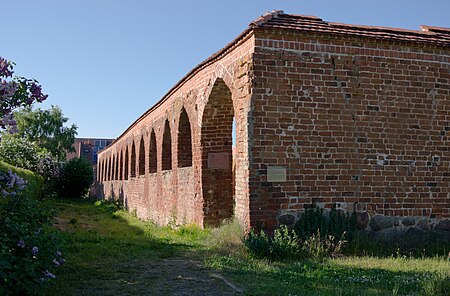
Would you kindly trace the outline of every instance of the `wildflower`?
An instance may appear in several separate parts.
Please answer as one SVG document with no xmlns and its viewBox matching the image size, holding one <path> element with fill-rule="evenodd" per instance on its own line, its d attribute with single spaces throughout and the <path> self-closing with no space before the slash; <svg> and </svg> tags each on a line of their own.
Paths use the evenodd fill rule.
<svg viewBox="0 0 450 296">
<path fill-rule="evenodd" d="M 58 260 L 54 259 L 53 260 L 52 262 L 55 264 L 56 267 L 60 266 L 60 262 Z"/>
<path fill-rule="evenodd" d="M 61 252 L 60 251 L 56 251 L 55 255 L 56 253 L 56 257 L 57 255 L 58 257 L 62 256 Z"/>
<path fill-rule="evenodd" d="M 39 250 L 37 246 L 33 246 L 32 250 L 32 254 L 35 255 L 39 252 Z"/>
<path fill-rule="evenodd" d="M 25 242 L 23 240 L 19 240 L 19 242 L 17 244 L 18 247 L 23 248 L 25 247 Z"/>
<path fill-rule="evenodd" d="M 44 276 L 49 279 L 55 279 L 56 277 L 55 275 L 51 273 L 47 270 L 44 271 Z"/>
</svg>

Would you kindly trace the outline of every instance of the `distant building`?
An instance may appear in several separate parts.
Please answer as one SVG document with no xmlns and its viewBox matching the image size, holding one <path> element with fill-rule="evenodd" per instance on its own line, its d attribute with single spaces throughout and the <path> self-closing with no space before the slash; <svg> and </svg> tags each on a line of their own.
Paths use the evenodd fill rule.
<svg viewBox="0 0 450 296">
<path fill-rule="evenodd" d="M 66 159 L 69 160 L 75 158 L 84 157 L 92 164 L 94 168 L 96 168 L 97 162 L 97 153 L 104 148 L 110 144 L 111 144 L 114 139 L 110 139 L 88 138 L 76 138 L 73 147 L 75 148 L 75 152 L 71 152 L 67 153 Z"/>
</svg>

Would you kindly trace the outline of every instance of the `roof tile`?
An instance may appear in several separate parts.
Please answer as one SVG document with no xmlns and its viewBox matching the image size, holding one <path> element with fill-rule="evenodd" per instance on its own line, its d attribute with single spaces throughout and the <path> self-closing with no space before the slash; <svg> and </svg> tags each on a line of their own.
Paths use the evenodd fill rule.
<svg viewBox="0 0 450 296">
<path fill-rule="evenodd" d="M 401 41 L 427 43 L 445 46 L 450 46 L 450 28 L 437 27 L 422 25 L 420 30 L 413 30 L 373 26 L 355 25 L 324 21 L 320 18 L 313 16 L 308 16 L 292 14 L 286 14 L 282 11 L 274 11 L 264 15 L 250 24 L 251 28 L 278 29 L 283 29 L 343 35 L 347 35 L 364 37 L 395 41 Z"/>
</svg>

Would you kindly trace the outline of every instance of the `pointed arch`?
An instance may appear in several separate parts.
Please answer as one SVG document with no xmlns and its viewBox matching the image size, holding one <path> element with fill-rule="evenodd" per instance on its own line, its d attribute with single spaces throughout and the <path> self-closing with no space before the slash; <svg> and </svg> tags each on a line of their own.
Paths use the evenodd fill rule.
<svg viewBox="0 0 450 296">
<path fill-rule="evenodd" d="M 111 172 L 112 168 L 111 161 L 111 156 L 109 156 L 108 159 L 108 169 L 107 180 L 110 181 L 111 179 Z"/>
<path fill-rule="evenodd" d="M 119 180 L 123 180 L 123 152 L 122 149 L 119 153 L 119 177 L 118 175 Z"/>
<path fill-rule="evenodd" d="M 119 169 L 120 171 L 119 167 L 120 169 L 119 162 L 119 155 L 117 154 L 115 154 L 115 175 L 114 179 L 117 180 L 119 180 Z"/>
<path fill-rule="evenodd" d="M 111 180 L 114 180 L 115 174 L 115 157 L 113 154 L 111 157 L 111 163 L 112 167 L 111 172 Z"/>
<path fill-rule="evenodd" d="M 142 136 L 140 140 L 139 155 L 139 164 L 138 169 L 140 177 L 141 175 L 145 175 L 145 151 L 144 140 Z"/>
<path fill-rule="evenodd" d="M 103 165 L 102 172 L 102 181 L 106 181 L 106 159 L 103 159 L 102 162 L 102 167 Z"/>
<path fill-rule="evenodd" d="M 157 149 L 156 136 L 154 130 L 152 130 L 150 135 L 149 148 L 149 173 L 156 173 L 157 171 Z"/>
<path fill-rule="evenodd" d="M 130 176 L 131 178 L 136 177 L 136 152 L 134 140 L 133 140 L 132 144 L 131 155 L 131 161 L 130 172 Z"/>
<path fill-rule="evenodd" d="M 192 166 L 192 138 L 190 121 L 187 113 L 184 107 L 183 107 L 180 113 L 180 116 L 178 128 L 178 145 L 177 149 L 178 155 L 178 167 L 187 167 Z"/>
<path fill-rule="evenodd" d="M 231 91 L 222 78 L 217 78 L 212 88 L 202 116 L 201 133 L 202 163 L 202 186 L 204 202 L 205 224 L 214 226 L 218 225 L 225 219 L 231 218 L 233 214 L 234 200 L 234 192 L 232 166 L 232 136 L 234 111 Z"/>
<path fill-rule="evenodd" d="M 172 155 L 171 132 L 170 125 L 168 120 L 165 121 L 165 126 L 164 130 L 162 148 L 162 170 L 171 170 L 172 168 Z"/>
<path fill-rule="evenodd" d="M 104 160 L 100 159 L 98 165 L 98 182 L 102 182 L 103 180 L 102 181 L 103 165 L 103 161 Z"/>
<path fill-rule="evenodd" d="M 129 178 L 129 158 L 128 147 L 125 148 L 125 153 L 124 170 L 124 180 L 128 180 Z"/>
</svg>

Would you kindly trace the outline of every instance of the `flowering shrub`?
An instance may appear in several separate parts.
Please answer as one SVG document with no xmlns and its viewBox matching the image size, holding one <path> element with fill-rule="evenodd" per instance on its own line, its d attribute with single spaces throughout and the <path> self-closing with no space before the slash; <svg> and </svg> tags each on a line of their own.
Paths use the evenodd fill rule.
<svg viewBox="0 0 450 296">
<path fill-rule="evenodd" d="M 0 159 L 12 165 L 26 169 L 36 172 L 38 168 L 39 158 L 39 148 L 34 143 L 30 143 L 26 139 L 13 137 L 9 135 L 2 136 L 0 143 Z"/>
<path fill-rule="evenodd" d="M 37 199 L 30 197 L 26 189 L 30 185 L 26 180 L 10 170 L 6 172 L 2 170 L 0 174 L 0 188 L 1 192 L 0 201 L 0 295 L 28 295 L 41 294 L 46 283 L 55 278 L 54 271 L 64 260 L 59 250 L 59 241 L 57 235 L 50 227 L 53 213 L 41 205 Z"/>
<path fill-rule="evenodd" d="M 1 57 L 0 58 L 0 108 L 1 112 L 0 117 L 0 127 L 4 129 L 10 126 L 10 131 L 14 132 L 16 123 L 13 117 L 12 112 L 15 108 L 29 106 L 36 102 L 42 102 L 49 96 L 42 93 L 42 89 L 36 80 L 22 77 L 12 77 L 13 73 L 13 63 Z"/>
<path fill-rule="evenodd" d="M 30 171 L 14 169 L 0 161 L 0 295 L 30 295 L 43 294 L 43 288 L 48 281 L 55 278 L 54 271 L 64 260 L 58 249 L 58 240 L 51 227 L 52 212 L 42 206 L 37 199 L 41 194 L 43 182 L 41 177 L 35 175 Z M 0 129 L 8 129 L 9 133 L 14 133 L 16 125 L 12 112 L 15 108 L 29 106 L 36 102 L 41 102 L 48 97 L 42 93 L 41 87 L 36 81 L 20 77 L 12 77 L 14 64 L 0 57 Z M 15 172 L 21 172 L 20 176 Z"/>
</svg>

